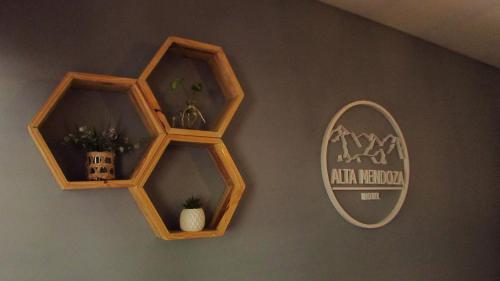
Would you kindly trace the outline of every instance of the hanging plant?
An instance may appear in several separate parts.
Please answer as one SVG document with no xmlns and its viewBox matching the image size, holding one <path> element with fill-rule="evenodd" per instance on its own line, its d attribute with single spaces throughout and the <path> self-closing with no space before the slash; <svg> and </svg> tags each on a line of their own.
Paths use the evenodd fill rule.
<svg viewBox="0 0 500 281">
<path fill-rule="evenodd" d="M 180 111 L 175 115 L 171 117 L 172 121 L 172 127 L 178 127 L 188 129 L 199 129 L 201 126 L 206 124 L 206 120 L 196 103 L 197 96 L 201 94 L 203 90 L 203 84 L 199 82 L 192 84 L 189 91 L 186 87 L 184 83 L 184 78 L 179 78 L 174 80 L 170 84 L 170 91 L 176 91 L 182 89 L 186 97 L 186 106 Z"/>
</svg>

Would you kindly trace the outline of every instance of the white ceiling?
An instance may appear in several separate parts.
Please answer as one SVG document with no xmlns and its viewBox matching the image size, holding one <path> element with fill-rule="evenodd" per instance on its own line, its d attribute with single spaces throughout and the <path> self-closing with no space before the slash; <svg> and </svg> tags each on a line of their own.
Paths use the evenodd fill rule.
<svg viewBox="0 0 500 281">
<path fill-rule="evenodd" d="M 320 0 L 320 1 L 402 31 L 486 63 L 500 68 L 500 0 Z"/>
</svg>

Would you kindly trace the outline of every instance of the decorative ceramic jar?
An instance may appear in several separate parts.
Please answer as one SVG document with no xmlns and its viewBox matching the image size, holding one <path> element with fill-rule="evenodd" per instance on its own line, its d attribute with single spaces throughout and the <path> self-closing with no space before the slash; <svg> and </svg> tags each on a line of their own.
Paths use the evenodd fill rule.
<svg viewBox="0 0 500 281">
<path fill-rule="evenodd" d="M 97 181 L 102 180 L 111 180 L 115 179 L 115 169 L 114 165 L 115 155 L 113 152 L 105 151 L 92 151 L 87 153 L 87 180 L 95 180 Z"/>
<path fill-rule="evenodd" d="M 205 214 L 202 208 L 198 208 L 196 209 L 183 209 L 180 215 L 180 226 L 181 230 L 189 232 L 202 231 L 205 225 Z"/>
</svg>

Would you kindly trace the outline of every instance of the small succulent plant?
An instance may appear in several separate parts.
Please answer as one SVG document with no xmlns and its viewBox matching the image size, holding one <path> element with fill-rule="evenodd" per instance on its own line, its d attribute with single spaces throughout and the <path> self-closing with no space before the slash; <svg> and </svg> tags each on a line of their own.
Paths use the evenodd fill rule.
<svg viewBox="0 0 500 281">
<path fill-rule="evenodd" d="M 107 151 L 121 153 L 125 153 L 140 147 L 139 143 L 131 143 L 127 137 L 120 134 L 116 128 L 111 127 L 99 133 L 95 128 L 84 125 L 76 126 L 76 129 L 67 134 L 64 138 L 63 143 L 68 145 L 72 145 L 80 149 L 87 151 Z"/>
<path fill-rule="evenodd" d="M 197 125 L 201 124 L 206 124 L 206 120 L 202 113 L 198 107 L 195 102 L 197 95 L 203 91 L 203 85 L 201 82 L 193 83 L 190 88 L 189 92 L 184 83 L 184 78 L 179 78 L 174 80 L 170 84 L 170 90 L 175 91 L 181 88 L 186 96 L 187 99 L 185 108 L 176 115 L 172 116 L 172 126 L 177 128 L 177 123 L 180 123 L 181 128 L 191 129 L 195 129 Z"/>
<path fill-rule="evenodd" d="M 186 200 L 183 204 L 184 208 L 187 209 L 197 209 L 202 207 L 201 200 L 199 197 L 196 197 L 192 196 Z"/>
</svg>

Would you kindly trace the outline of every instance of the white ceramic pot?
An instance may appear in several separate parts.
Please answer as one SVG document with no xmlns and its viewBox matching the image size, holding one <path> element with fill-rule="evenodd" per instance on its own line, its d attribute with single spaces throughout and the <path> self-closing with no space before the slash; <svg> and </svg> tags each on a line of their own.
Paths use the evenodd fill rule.
<svg viewBox="0 0 500 281">
<path fill-rule="evenodd" d="M 180 215 L 180 226 L 181 230 L 189 232 L 202 231 L 205 225 L 205 214 L 202 208 L 198 208 L 196 209 L 183 209 Z"/>
</svg>

